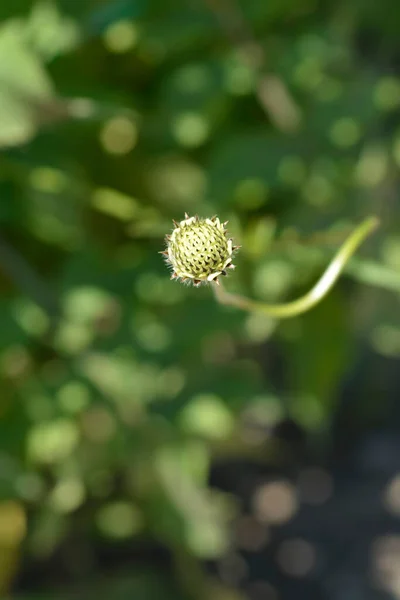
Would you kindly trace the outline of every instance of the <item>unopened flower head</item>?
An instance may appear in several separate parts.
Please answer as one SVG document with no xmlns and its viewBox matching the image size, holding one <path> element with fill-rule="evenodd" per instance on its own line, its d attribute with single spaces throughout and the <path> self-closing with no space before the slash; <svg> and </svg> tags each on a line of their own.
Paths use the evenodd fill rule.
<svg viewBox="0 0 400 600">
<path fill-rule="evenodd" d="M 237 247 L 233 246 L 232 239 L 227 238 L 225 227 L 226 223 L 221 223 L 217 216 L 210 219 L 201 219 L 196 216 L 191 218 L 185 213 L 185 219 L 178 223 L 174 221 L 174 229 L 171 235 L 166 236 L 167 248 L 163 253 L 173 269 L 172 279 L 179 278 L 184 281 L 191 282 L 197 286 L 203 283 L 214 281 L 218 284 L 218 277 L 225 274 L 228 268 L 233 269 L 232 259 L 234 251 Z"/>
</svg>

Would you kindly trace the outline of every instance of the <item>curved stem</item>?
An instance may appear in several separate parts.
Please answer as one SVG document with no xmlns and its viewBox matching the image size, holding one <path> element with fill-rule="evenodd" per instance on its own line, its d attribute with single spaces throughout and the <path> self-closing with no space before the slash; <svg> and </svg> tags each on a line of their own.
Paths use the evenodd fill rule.
<svg viewBox="0 0 400 600">
<path fill-rule="evenodd" d="M 298 315 L 307 311 L 317 304 L 326 295 L 336 282 L 347 262 L 362 243 L 379 225 L 379 219 L 374 216 L 366 219 L 357 227 L 342 245 L 321 277 L 312 289 L 306 294 L 300 298 L 291 302 L 280 304 L 270 304 L 254 301 L 245 297 L 227 292 L 221 284 L 219 286 L 213 281 L 213 289 L 216 299 L 222 304 L 234 306 L 247 311 L 255 312 L 261 312 L 272 317 L 280 319 L 293 317 Z"/>
</svg>

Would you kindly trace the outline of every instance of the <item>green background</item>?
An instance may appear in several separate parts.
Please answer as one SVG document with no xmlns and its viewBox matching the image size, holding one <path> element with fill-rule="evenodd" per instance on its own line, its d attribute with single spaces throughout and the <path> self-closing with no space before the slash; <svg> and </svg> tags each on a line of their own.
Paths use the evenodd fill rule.
<svg viewBox="0 0 400 600">
<path fill-rule="evenodd" d="M 400 11 L 397 1 L 319 0 L 1 0 L 0 13 L 0 596 L 20 600 L 60 598 L 164 600 L 393 599 L 399 596 L 400 541 L 400 403 L 400 245 L 398 200 L 400 157 Z M 330 295 L 311 312 L 283 323 L 218 305 L 207 286 L 196 289 L 173 282 L 160 253 L 174 220 L 186 213 L 229 220 L 228 231 L 241 247 L 226 288 L 270 303 L 290 300 L 308 291 L 353 226 L 371 213 L 381 217 L 381 229 L 361 247 Z"/>
</svg>

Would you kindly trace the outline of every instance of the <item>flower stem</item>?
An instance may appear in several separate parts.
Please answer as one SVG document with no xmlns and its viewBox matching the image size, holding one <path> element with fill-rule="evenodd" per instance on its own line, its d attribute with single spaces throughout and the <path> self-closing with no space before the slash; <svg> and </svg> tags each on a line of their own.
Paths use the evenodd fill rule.
<svg viewBox="0 0 400 600">
<path fill-rule="evenodd" d="M 321 277 L 310 291 L 298 299 L 284 304 L 269 304 L 255 301 L 245 297 L 227 292 L 221 284 L 217 285 L 214 281 L 212 285 L 216 300 L 222 304 L 234 306 L 243 310 L 254 312 L 261 312 L 272 317 L 280 319 L 293 317 L 301 314 L 309 310 L 325 297 L 338 279 L 346 264 L 357 249 L 372 232 L 375 231 L 379 224 L 379 220 L 375 215 L 364 220 L 351 234 L 345 241 Z"/>
</svg>

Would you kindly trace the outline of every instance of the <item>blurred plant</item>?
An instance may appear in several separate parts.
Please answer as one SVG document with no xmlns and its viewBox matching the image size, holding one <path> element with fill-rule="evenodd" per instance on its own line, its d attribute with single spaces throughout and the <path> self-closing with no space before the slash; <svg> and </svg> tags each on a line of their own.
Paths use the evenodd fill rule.
<svg viewBox="0 0 400 600">
<path fill-rule="evenodd" d="M 400 251 L 398 190 L 400 175 L 400 81 L 396 73 L 399 31 L 393 11 L 371 3 L 317 3 L 306 0 L 199 0 L 194 2 L 155 0 L 3 0 L 0 4 L 0 382 L 0 597 L 40 598 L 140 598 L 163 600 L 222 600 L 275 595 L 275 590 L 250 590 L 256 562 L 268 580 L 282 581 L 279 524 L 267 511 L 281 506 L 289 521 L 307 500 L 300 478 L 289 485 L 261 480 L 275 470 L 281 478 L 303 459 L 300 448 L 304 438 L 312 460 L 321 466 L 334 444 L 336 422 L 342 449 L 371 426 L 399 427 L 397 361 L 400 356 Z M 222 310 L 214 300 L 169 282 L 157 253 L 171 216 L 186 211 L 191 215 L 226 215 L 232 237 L 243 245 L 240 256 L 220 220 L 188 218 L 175 225 L 166 253 L 176 276 L 194 284 L 210 283 L 218 301 L 248 311 Z M 378 224 L 373 216 L 351 229 L 361 215 L 378 214 L 383 223 L 366 256 L 356 250 Z M 224 291 L 221 281 L 237 261 L 242 265 L 228 289 L 258 301 Z M 276 304 L 309 290 L 328 261 L 332 261 L 313 289 L 294 303 Z M 334 285 L 342 272 L 361 285 Z M 274 320 L 310 310 L 304 317 L 280 324 Z M 333 574 L 315 572 L 325 590 Z M 218 575 L 210 578 L 210 562 Z"/>
<path fill-rule="evenodd" d="M 309 310 L 325 297 L 337 280 L 347 262 L 362 243 L 379 225 L 379 219 L 373 216 L 366 219 L 356 228 L 343 244 L 319 280 L 309 292 L 297 300 L 287 303 L 273 305 L 265 303 L 260 303 L 244 297 L 226 292 L 218 279 L 220 275 L 227 275 L 226 268 L 233 269 L 232 258 L 233 251 L 238 247 L 233 245 L 232 239 L 227 239 L 225 227 L 226 223 L 222 224 L 216 216 L 211 219 L 200 219 L 196 216 L 191 218 L 185 212 L 185 219 L 178 223 L 174 221 L 175 228 L 170 236 L 166 236 L 167 250 L 162 252 L 173 267 L 172 279 L 180 278 L 185 282 L 192 282 L 196 287 L 207 282 L 212 283 L 216 299 L 223 304 L 235 306 L 244 310 L 260 312 L 280 319 L 294 317 Z"/>
<path fill-rule="evenodd" d="M 283 133 L 293 133 L 300 128 L 302 117 L 301 110 L 292 96 L 285 82 L 274 73 L 270 72 L 266 69 L 266 59 L 263 47 L 256 39 L 252 32 L 249 24 L 243 14 L 239 3 L 229 0 L 204 0 L 207 6 L 219 22 L 222 30 L 231 42 L 232 47 L 236 49 L 241 63 L 256 74 L 255 94 L 261 107 L 274 126 Z"/>
</svg>

